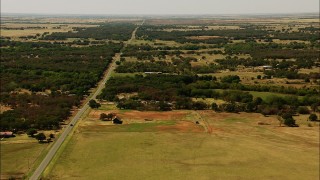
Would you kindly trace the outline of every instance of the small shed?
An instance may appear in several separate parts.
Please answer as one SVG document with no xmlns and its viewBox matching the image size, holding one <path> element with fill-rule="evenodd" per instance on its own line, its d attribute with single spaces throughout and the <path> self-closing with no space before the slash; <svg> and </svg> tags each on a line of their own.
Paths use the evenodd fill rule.
<svg viewBox="0 0 320 180">
<path fill-rule="evenodd" d="M 113 124 L 122 124 L 123 122 L 120 118 L 116 117 L 112 120 L 113 122 Z"/>
</svg>

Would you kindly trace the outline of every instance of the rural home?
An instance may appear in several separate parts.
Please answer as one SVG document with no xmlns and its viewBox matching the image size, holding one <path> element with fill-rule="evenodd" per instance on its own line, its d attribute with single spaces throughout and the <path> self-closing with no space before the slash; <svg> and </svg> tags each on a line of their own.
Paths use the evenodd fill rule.
<svg viewBox="0 0 320 180">
<path fill-rule="evenodd" d="M 273 68 L 273 67 L 269 65 L 265 65 L 261 67 L 264 69 L 262 70 L 272 70 Z"/>
<path fill-rule="evenodd" d="M 13 132 L 9 131 L 8 131 L 4 132 L 0 132 L 0 138 L 7 138 L 15 136 L 13 134 Z"/>
</svg>

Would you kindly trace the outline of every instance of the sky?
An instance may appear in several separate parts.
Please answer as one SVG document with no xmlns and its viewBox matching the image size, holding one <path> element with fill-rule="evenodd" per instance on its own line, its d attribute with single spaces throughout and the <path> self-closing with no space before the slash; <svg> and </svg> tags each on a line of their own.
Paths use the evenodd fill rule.
<svg viewBox="0 0 320 180">
<path fill-rule="evenodd" d="M 315 13 L 319 12 L 319 0 L 1 0 L 1 13 L 23 13 L 46 14 L 151 14 L 159 14 L 163 15 L 170 14 L 267 14 L 272 13 L 276 14 L 295 13 L 308 13 L 310 12 Z"/>
</svg>

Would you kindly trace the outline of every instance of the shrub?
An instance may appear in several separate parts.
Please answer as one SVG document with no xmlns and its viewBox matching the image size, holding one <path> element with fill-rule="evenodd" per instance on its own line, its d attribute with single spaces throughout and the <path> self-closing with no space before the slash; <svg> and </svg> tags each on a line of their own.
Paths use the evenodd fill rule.
<svg viewBox="0 0 320 180">
<path fill-rule="evenodd" d="M 26 134 L 32 137 L 34 137 L 34 134 L 38 133 L 37 132 L 37 130 L 33 128 L 29 128 L 31 129 L 28 129 L 26 133 L 28 133 Z"/>
<path fill-rule="evenodd" d="M 203 110 L 208 108 L 208 105 L 206 103 L 199 101 L 195 102 L 193 102 L 192 105 L 192 109 L 197 110 Z"/>
<path fill-rule="evenodd" d="M 232 112 L 236 113 L 239 112 L 236 105 L 234 104 L 222 104 L 220 109 L 221 109 L 227 112 Z"/>
<path fill-rule="evenodd" d="M 292 114 L 288 113 L 286 113 L 282 115 L 282 117 L 284 120 L 284 124 L 290 127 L 296 127 L 297 126 L 294 119 L 293 120 Z"/>
<path fill-rule="evenodd" d="M 307 118 L 311 121 L 317 121 L 318 119 L 317 115 L 315 114 L 310 114 L 309 118 Z"/>
<path fill-rule="evenodd" d="M 297 111 L 299 114 L 309 114 L 310 113 L 308 108 L 304 106 L 300 106 Z"/>
<path fill-rule="evenodd" d="M 36 139 L 40 141 L 38 142 L 41 142 L 46 139 L 46 137 L 44 133 L 38 133 L 40 134 L 36 135 Z"/>
<path fill-rule="evenodd" d="M 211 106 L 211 109 L 215 111 L 218 111 L 219 109 L 217 104 L 213 102 Z"/>
<path fill-rule="evenodd" d="M 290 127 L 295 127 L 296 126 L 295 121 L 292 117 L 290 118 L 288 118 L 284 119 L 284 124 Z"/>
<path fill-rule="evenodd" d="M 227 75 L 229 76 L 224 76 L 221 80 L 221 82 L 226 83 L 239 83 L 241 81 L 239 76 L 235 75 Z"/>
<path fill-rule="evenodd" d="M 89 102 L 89 106 L 92 108 L 99 108 L 101 105 L 94 100 L 90 100 Z"/>
</svg>

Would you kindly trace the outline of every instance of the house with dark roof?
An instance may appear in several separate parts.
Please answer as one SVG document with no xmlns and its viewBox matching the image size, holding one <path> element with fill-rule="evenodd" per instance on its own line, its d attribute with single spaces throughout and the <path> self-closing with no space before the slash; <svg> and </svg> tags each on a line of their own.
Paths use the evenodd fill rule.
<svg viewBox="0 0 320 180">
<path fill-rule="evenodd" d="M 123 122 L 119 117 L 115 116 L 116 117 L 112 120 L 113 122 L 113 124 L 122 124 Z"/>
</svg>

